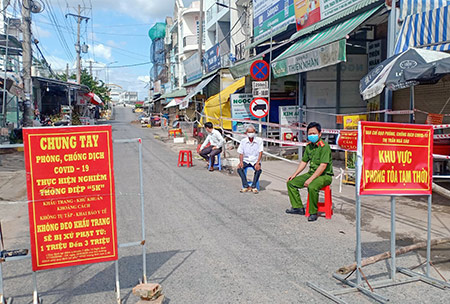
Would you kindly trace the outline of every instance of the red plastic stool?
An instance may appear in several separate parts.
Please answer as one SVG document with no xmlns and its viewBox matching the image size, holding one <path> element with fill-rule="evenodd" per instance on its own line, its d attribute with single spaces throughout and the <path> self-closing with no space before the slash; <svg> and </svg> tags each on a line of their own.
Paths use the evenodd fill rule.
<svg viewBox="0 0 450 304">
<path fill-rule="evenodd" d="M 193 166 L 192 156 L 192 152 L 189 150 L 182 150 L 179 152 L 178 163 L 178 167 L 180 166 L 187 165 L 187 167 Z M 185 157 L 186 155 L 186 159 L 185 161 Z"/>
<path fill-rule="evenodd" d="M 323 202 L 319 201 L 318 204 L 318 212 L 322 212 L 325 213 L 325 218 L 330 220 L 333 214 L 332 205 L 332 200 L 331 189 L 329 185 L 328 185 L 324 187 L 319 191 L 324 191 L 324 197 L 325 201 Z M 305 216 L 309 217 L 309 193 L 308 196 L 307 203 L 305 211 Z"/>
</svg>

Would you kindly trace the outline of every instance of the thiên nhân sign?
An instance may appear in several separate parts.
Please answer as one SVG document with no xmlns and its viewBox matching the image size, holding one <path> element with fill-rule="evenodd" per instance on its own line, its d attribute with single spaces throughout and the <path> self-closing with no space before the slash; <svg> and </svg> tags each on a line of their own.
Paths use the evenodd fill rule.
<svg viewBox="0 0 450 304">
<path fill-rule="evenodd" d="M 24 146 L 26 164 L 32 260 L 33 271 L 115 260 L 117 259 L 117 237 L 111 126 L 81 126 L 79 127 L 33 128 L 23 130 Z"/>
<path fill-rule="evenodd" d="M 430 195 L 432 192 L 432 172 L 433 130 L 432 126 L 390 123 L 369 122 L 361 121 L 358 135 L 358 150 L 359 158 L 362 159 L 361 172 L 360 195 Z"/>
</svg>

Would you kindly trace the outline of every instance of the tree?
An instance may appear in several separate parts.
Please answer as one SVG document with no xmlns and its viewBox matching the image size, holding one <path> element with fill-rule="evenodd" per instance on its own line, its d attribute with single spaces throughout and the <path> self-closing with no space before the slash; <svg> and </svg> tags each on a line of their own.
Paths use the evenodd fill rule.
<svg viewBox="0 0 450 304">
<path fill-rule="evenodd" d="M 86 69 L 83 69 L 81 75 L 81 84 L 86 86 L 89 87 L 90 92 L 92 92 L 99 96 L 106 105 L 111 99 L 109 95 L 110 90 L 103 81 L 95 79 L 90 75 Z M 68 80 L 67 74 L 64 73 L 62 74 L 57 75 L 57 79 L 64 81 Z M 68 78 L 75 80 L 77 75 L 73 74 Z"/>
</svg>

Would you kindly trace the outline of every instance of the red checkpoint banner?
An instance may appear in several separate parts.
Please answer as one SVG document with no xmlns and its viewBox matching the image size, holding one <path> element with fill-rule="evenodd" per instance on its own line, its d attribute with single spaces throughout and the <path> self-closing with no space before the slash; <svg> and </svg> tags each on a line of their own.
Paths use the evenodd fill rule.
<svg viewBox="0 0 450 304">
<path fill-rule="evenodd" d="M 433 130 L 432 126 L 409 124 L 389 123 L 369 122 L 361 121 L 359 136 L 358 153 L 362 158 L 360 191 L 360 195 L 432 195 L 432 168 L 433 160 L 432 156 L 433 146 Z"/>
<path fill-rule="evenodd" d="M 118 256 L 113 163 L 112 134 L 111 126 L 81 126 L 71 127 L 23 128 L 23 134 L 29 208 L 29 215 L 32 261 L 32 271 L 116 260 Z"/>
</svg>

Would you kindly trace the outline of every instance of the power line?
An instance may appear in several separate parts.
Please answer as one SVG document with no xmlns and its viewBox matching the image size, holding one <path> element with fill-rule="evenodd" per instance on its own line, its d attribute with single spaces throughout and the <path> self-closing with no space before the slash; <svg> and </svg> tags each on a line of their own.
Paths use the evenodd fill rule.
<svg viewBox="0 0 450 304">
<path fill-rule="evenodd" d="M 133 64 L 128 65 L 116 66 L 109 66 L 108 69 L 115 68 L 125 68 L 139 66 L 152 64 L 152 63 L 150 60 L 149 62 L 145 62 Z M 93 69 L 96 69 L 101 70 L 107 68 L 105 67 L 93 67 Z"/>
<path fill-rule="evenodd" d="M 107 28 L 116 27 L 122 27 L 139 26 L 150 26 L 155 24 L 149 23 L 142 23 L 140 24 L 117 24 L 113 25 L 115 24 L 109 25 L 98 25 L 95 27 L 109 27 Z"/>
<path fill-rule="evenodd" d="M 121 36 L 125 36 L 142 37 L 147 37 L 147 35 L 141 34 L 132 34 L 122 33 L 124 34 L 120 33 L 113 33 L 101 32 L 97 32 L 95 33 L 104 35 Z"/>
<path fill-rule="evenodd" d="M 141 57 L 147 58 L 149 56 L 142 54 L 138 53 L 125 49 L 114 46 L 108 45 L 106 46 L 116 49 L 121 50 L 128 53 L 137 55 Z M 92 36 L 91 42 L 96 42 L 95 44 L 100 45 L 98 44 L 103 44 L 105 43 L 97 40 L 94 40 Z M 67 29 L 65 26 L 59 25 L 58 26 L 66 31 L 70 31 L 70 29 Z M 40 24 L 52 24 L 47 22 L 41 21 L 39 21 Z M 93 44 L 94 46 L 94 43 L 92 43 Z"/>
<path fill-rule="evenodd" d="M 44 0 L 47 8 L 47 13 L 51 22 L 51 23 L 54 27 L 57 33 L 57 36 L 66 54 L 68 59 L 73 60 L 73 58 L 72 54 L 63 34 L 60 29 L 61 26 L 60 26 L 48 0 Z"/>
</svg>

